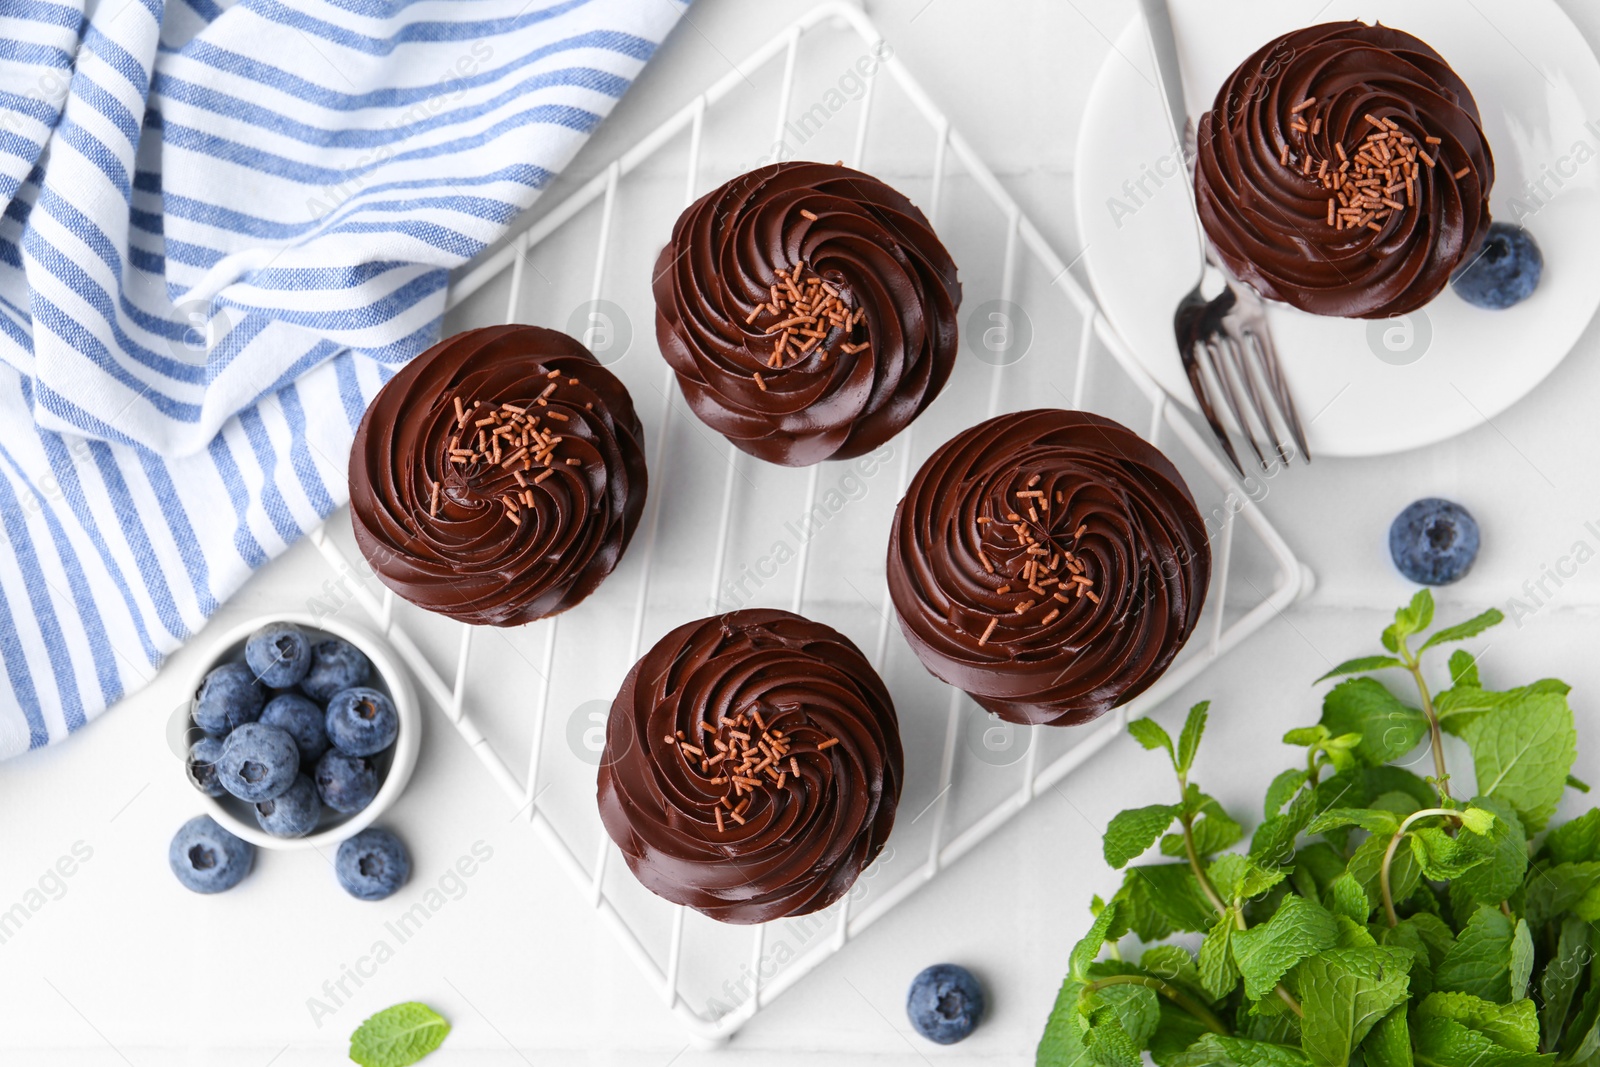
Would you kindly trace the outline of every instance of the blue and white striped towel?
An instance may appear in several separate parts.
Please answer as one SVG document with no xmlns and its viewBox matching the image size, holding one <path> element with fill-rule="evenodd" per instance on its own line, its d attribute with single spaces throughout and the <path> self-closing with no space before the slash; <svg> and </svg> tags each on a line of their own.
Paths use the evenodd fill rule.
<svg viewBox="0 0 1600 1067">
<path fill-rule="evenodd" d="M 60 740 L 140 684 L 252 574 L 345 501 L 348 446 L 366 404 L 390 373 L 437 337 L 449 271 L 495 240 L 571 158 L 685 10 L 682 0 L 121 0 L 2 0 L 0 7 L 0 663 L 0 758 Z"/>
</svg>

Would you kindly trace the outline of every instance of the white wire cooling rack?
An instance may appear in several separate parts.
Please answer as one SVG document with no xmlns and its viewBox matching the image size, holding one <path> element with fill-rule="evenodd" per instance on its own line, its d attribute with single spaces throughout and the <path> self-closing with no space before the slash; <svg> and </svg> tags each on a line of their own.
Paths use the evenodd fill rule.
<svg viewBox="0 0 1600 1067">
<path fill-rule="evenodd" d="M 421 687 L 471 748 L 697 1042 L 718 1043 L 1105 746 L 1132 716 L 1149 713 L 1308 589 L 1312 578 L 1256 507 L 1265 482 L 1236 483 L 1193 425 L 1141 371 L 1071 271 L 859 10 L 838 2 L 815 7 L 453 286 L 454 328 L 504 321 L 536 321 L 581 335 L 630 387 L 647 430 L 650 485 L 647 513 L 622 564 L 600 591 L 576 611 L 514 631 L 477 630 L 420 612 L 367 582 L 353 582 L 355 595 L 416 672 Z M 1094 725 L 1075 729 L 1009 727 L 924 672 L 898 634 L 882 570 L 889 516 L 921 459 L 957 430 L 999 411 L 1042 404 L 1090 408 L 1142 429 L 1183 469 L 1211 532 L 1215 570 L 1201 629 L 1168 673 L 1133 703 Z M 594 768 L 609 697 L 649 641 L 689 618 L 752 604 L 787 607 L 840 628 L 867 650 L 895 694 L 907 756 L 907 778 L 891 845 L 845 899 L 819 915 L 753 927 L 726 927 L 651 896 L 634 882 L 600 825 L 594 803 Z M 961 267 L 965 290 L 962 352 L 952 384 L 916 424 L 870 458 L 793 471 L 751 461 L 693 420 L 654 346 L 649 267 L 686 202 L 753 164 L 775 158 L 845 159 L 883 175 L 925 209 Z M 350 573 L 359 560 L 342 519 L 312 535 L 336 573 Z M 500 753 L 526 751 L 523 776 Z M 529 694 L 525 703 L 505 709 L 507 691 Z"/>
</svg>

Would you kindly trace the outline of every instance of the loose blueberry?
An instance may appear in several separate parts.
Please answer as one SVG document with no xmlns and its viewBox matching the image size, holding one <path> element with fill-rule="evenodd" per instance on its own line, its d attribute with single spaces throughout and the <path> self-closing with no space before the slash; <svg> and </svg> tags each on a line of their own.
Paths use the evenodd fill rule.
<svg viewBox="0 0 1600 1067">
<path fill-rule="evenodd" d="M 324 726 L 325 712 L 313 701 L 297 693 L 284 693 L 271 698 L 260 716 L 260 722 L 284 730 L 294 740 L 304 766 L 312 766 L 330 746 Z"/>
<path fill-rule="evenodd" d="M 186 773 L 192 785 L 207 796 L 219 797 L 225 794 L 225 790 L 218 776 L 217 765 L 223 752 L 223 742 L 213 737 L 204 737 L 191 745 L 186 758 Z"/>
<path fill-rule="evenodd" d="M 352 814 L 365 808 L 374 798 L 378 790 L 377 772 L 371 761 L 363 757 L 352 756 L 331 748 L 318 762 L 313 777 L 320 798 L 326 806 L 341 814 Z"/>
<path fill-rule="evenodd" d="M 1451 583 L 1466 575 L 1478 552 L 1480 540 L 1478 525 L 1469 512 L 1458 504 L 1438 498 L 1427 498 L 1415 502 L 1403 510 L 1392 523 L 1389 533 L 1389 547 L 1396 566 L 1407 579 L 1420 584 L 1439 585 Z"/>
<path fill-rule="evenodd" d="M 310 669 L 300 684 L 302 691 L 312 698 L 324 704 L 340 691 L 361 685 L 368 679 L 371 669 L 370 662 L 362 652 L 347 642 L 334 638 L 321 641 L 313 645 Z"/>
<path fill-rule="evenodd" d="M 245 647 L 246 662 L 264 685 L 276 689 L 294 686 L 306 676 L 311 664 L 311 641 L 301 630 L 289 623 L 272 623 L 257 630 L 248 640 Z"/>
<path fill-rule="evenodd" d="M 321 813 L 321 804 L 314 784 L 308 776 L 299 774 L 290 788 L 277 797 L 254 804 L 258 824 L 264 831 L 277 837 L 294 838 L 303 836 L 316 829 Z"/>
<path fill-rule="evenodd" d="M 350 755 L 371 756 L 394 744 L 399 728 L 398 714 L 391 700 L 380 691 L 366 687 L 357 687 L 337 693 L 328 704 L 325 724 L 328 737 L 334 747 Z"/>
<path fill-rule="evenodd" d="M 410 857 L 403 843 L 390 831 L 379 828 L 369 828 L 342 843 L 337 851 L 335 867 L 339 882 L 351 895 L 362 900 L 381 900 L 393 894 L 408 880 L 411 868 Z"/>
<path fill-rule="evenodd" d="M 928 967 L 916 976 L 910 988 L 907 1001 L 907 1011 L 910 1021 L 919 1034 L 938 1044 L 953 1044 L 969 1036 L 979 1023 L 985 1009 L 983 990 L 973 975 L 965 968 L 952 964 L 939 964 Z"/>
<path fill-rule="evenodd" d="M 259 719 L 265 700 L 265 694 L 248 665 L 240 663 L 223 663 L 207 674 L 197 694 L 193 714 L 194 723 L 208 735 L 221 738 L 239 726 Z"/>
<path fill-rule="evenodd" d="M 169 847 L 169 865 L 180 883 L 193 892 L 207 894 L 222 892 L 238 884 L 251 870 L 255 853 L 255 847 L 230 833 L 209 816 L 203 815 L 189 820 L 176 833 Z"/>
<path fill-rule="evenodd" d="M 254 803 L 274 798 L 285 792 L 293 783 L 299 767 L 299 754 L 291 735 L 277 727 L 256 722 L 242 725 L 227 736 L 217 768 L 218 777 L 225 789 L 239 799 Z"/>
<path fill-rule="evenodd" d="M 1493 222 L 1478 252 L 1452 279 L 1452 287 L 1462 299 L 1476 306 L 1497 310 L 1513 306 L 1531 295 L 1541 281 L 1543 262 L 1540 249 L 1528 231 L 1510 224 Z"/>
</svg>

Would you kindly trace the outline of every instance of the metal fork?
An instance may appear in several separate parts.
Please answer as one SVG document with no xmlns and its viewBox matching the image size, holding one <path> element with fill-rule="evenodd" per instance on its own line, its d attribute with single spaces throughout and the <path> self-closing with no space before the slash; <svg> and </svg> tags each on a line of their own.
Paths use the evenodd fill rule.
<svg viewBox="0 0 1600 1067">
<path fill-rule="evenodd" d="M 1190 210 L 1205 258 L 1193 289 L 1181 300 L 1174 314 L 1174 331 L 1183 366 L 1200 409 L 1226 457 L 1241 476 L 1245 474 L 1228 429 L 1219 416 L 1214 394 L 1219 394 L 1262 469 L 1270 470 L 1268 452 L 1286 466 L 1295 458 L 1311 461 L 1301 424 L 1278 361 L 1262 301 L 1257 293 L 1230 276 L 1221 264 L 1195 210 Z M 1175 36 L 1166 0 L 1141 0 L 1173 144 L 1185 148 L 1179 167 L 1192 207 L 1195 193 L 1189 163 L 1195 158 L 1193 128 L 1187 117 Z M 1217 293 L 1210 299 L 1203 295 L 1208 289 Z"/>
</svg>

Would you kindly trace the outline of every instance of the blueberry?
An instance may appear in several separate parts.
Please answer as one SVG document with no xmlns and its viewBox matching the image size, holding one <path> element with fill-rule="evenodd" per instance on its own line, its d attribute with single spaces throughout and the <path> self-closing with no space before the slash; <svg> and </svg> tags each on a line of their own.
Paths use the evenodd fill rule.
<svg viewBox="0 0 1600 1067">
<path fill-rule="evenodd" d="M 377 770 L 369 759 L 349 755 L 331 748 L 317 763 L 313 777 L 319 795 L 326 806 L 341 814 L 350 814 L 361 811 L 372 801 L 378 790 Z"/>
<path fill-rule="evenodd" d="M 223 741 L 207 736 L 192 744 L 186 757 L 186 773 L 192 785 L 207 796 L 218 797 L 224 795 L 225 790 L 218 776 L 216 765 L 221 758 L 223 747 Z"/>
<path fill-rule="evenodd" d="M 256 722 L 240 726 L 227 736 L 217 768 L 218 776 L 224 788 L 235 797 L 248 802 L 255 803 L 279 796 L 292 785 L 299 768 L 299 754 L 291 735 L 277 727 Z"/>
<path fill-rule="evenodd" d="M 1396 566 L 1407 579 L 1421 584 L 1434 585 L 1449 584 L 1465 576 L 1477 555 L 1480 539 L 1478 526 L 1471 514 L 1458 504 L 1438 498 L 1427 498 L 1412 503 L 1396 517 L 1389 530 L 1389 548 Z"/>
<path fill-rule="evenodd" d="M 300 773 L 286 792 L 272 799 L 254 804 L 257 822 L 263 830 L 277 837 L 294 838 L 303 836 L 316 829 L 321 813 L 321 807 L 315 786 L 309 777 Z"/>
<path fill-rule="evenodd" d="M 250 667 L 241 663 L 223 663 L 207 674 L 197 694 L 193 714 L 194 723 L 208 735 L 221 738 L 240 725 L 258 720 L 265 702 L 265 694 Z"/>
<path fill-rule="evenodd" d="M 953 1044 L 969 1036 L 981 1020 L 985 1007 L 983 990 L 973 975 L 965 968 L 952 964 L 937 964 L 924 969 L 913 981 L 907 998 L 907 1013 L 913 1026 L 923 1037 L 940 1044 Z"/>
<path fill-rule="evenodd" d="M 307 675 L 311 662 L 311 643 L 308 637 L 294 625 L 286 623 L 272 623 L 261 628 L 251 635 L 245 646 L 245 660 L 264 685 L 273 688 L 285 688 L 296 685 Z"/>
<path fill-rule="evenodd" d="M 180 883 L 193 892 L 206 894 L 222 892 L 238 884 L 251 870 L 256 848 L 221 827 L 211 816 L 201 815 L 191 819 L 178 830 L 169 847 L 169 865 Z"/>
<path fill-rule="evenodd" d="M 391 700 L 380 691 L 366 687 L 357 687 L 337 693 L 328 704 L 325 724 L 328 737 L 334 747 L 350 755 L 371 756 L 394 744 L 399 728 L 398 714 Z"/>
<path fill-rule="evenodd" d="M 408 880 L 411 868 L 410 857 L 403 843 L 390 831 L 379 828 L 369 828 L 342 843 L 336 853 L 335 868 L 339 883 L 353 896 L 362 900 L 381 900 L 393 894 Z"/>
<path fill-rule="evenodd" d="M 1478 253 L 1452 277 L 1452 287 L 1462 299 L 1476 306 L 1496 310 L 1508 308 L 1530 296 L 1539 284 L 1542 274 L 1543 260 L 1539 247 L 1527 230 L 1510 224 L 1495 222 L 1490 226 Z"/>
<path fill-rule="evenodd" d="M 296 744 L 303 765 L 310 766 L 328 749 L 329 743 L 324 727 L 325 713 L 315 702 L 297 693 L 284 693 L 273 697 L 267 704 L 260 717 L 260 722 L 283 730 L 289 734 Z"/>
<path fill-rule="evenodd" d="M 300 684 L 302 691 L 315 700 L 326 703 L 339 691 L 361 685 L 368 679 L 371 669 L 370 662 L 362 652 L 343 640 L 332 638 L 313 644 L 310 670 Z"/>
</svg>

